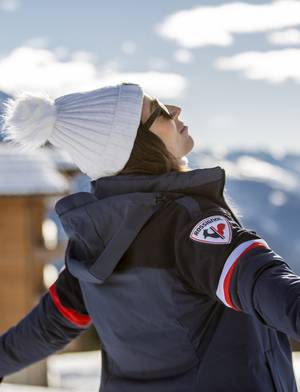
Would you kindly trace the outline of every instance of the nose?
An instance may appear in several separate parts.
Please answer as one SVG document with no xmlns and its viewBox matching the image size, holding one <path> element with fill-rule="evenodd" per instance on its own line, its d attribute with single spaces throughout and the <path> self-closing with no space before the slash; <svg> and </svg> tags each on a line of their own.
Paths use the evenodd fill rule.
<svg viewBox="0 0 300 392">
<path fill-rule="evenodd" d="M 179 116 L 182 110 L 181 107 L 176 106 L 176 118 L 178 121 L 177 126 L 179 131 L 181 130 L 184 125 L 183 121 L 179 120 Z"/>
</svg>

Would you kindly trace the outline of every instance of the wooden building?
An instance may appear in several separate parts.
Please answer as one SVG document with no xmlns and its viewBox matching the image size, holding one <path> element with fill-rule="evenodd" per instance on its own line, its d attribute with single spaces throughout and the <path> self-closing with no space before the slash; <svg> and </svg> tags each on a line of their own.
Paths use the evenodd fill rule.
<svg viewBox="0 0 300 392">
<path fill-rule="evenodd" d="M 50 262 L 57 252 L 62 253 L 61 249 L 50 249 L 46 247 L 45 229 L 43 233 L 43 225 L 46 218 L 47 204 L 50 197 L 62 196 L 69 193 L 69 183 L 65 177 L 56 170 L 55 164 L 49 157 L 45 150 L 40 150 L 32 152 L 21 152 L 5 143 L 0 143 L 0 150 L 0 280 L 0 334 L 4 333 L 7 329 L 15 324 L 28 313 L 39 300 L 41 295 L 46 290 L 43 281 L 43 273 L 44 265 Z M 39 383 L 38 371 L 31 374 L 25 372 L 20 381 L 31 384 Z"/>
</svg>

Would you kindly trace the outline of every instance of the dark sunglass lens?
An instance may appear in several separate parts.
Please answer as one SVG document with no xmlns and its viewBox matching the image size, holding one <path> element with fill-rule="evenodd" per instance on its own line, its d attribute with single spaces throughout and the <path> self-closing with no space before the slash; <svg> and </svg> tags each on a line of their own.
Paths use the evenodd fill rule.
<svg viewBox="0 0 300 392">
<path fill-rule="evenodd" d="M 172 118 L 172 114 L 168 111 L 163 110 L 161 114 L 165 117 L 168 118 Z"/>
<path fill-rule="evenodd" d="M 162 111 L 165 117 L 170 118 L 172 118 L 172 115 L 167 107 L 163 104 L 160 106 L 162 107 Z"/>
</svg>

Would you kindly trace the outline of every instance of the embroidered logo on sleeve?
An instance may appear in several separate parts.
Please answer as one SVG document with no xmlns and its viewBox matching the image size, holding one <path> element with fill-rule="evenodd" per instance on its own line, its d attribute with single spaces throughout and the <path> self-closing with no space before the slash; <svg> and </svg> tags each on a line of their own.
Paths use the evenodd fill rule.
<svg viewBox="0 0 300 392">
<path fill-rule="evenodd" d="M 200 221 L 195 225 L 190 234 L 190 238 L 196 241 L 205 243 L 214 244 L 226 244 L 231 242 L 232 236 L 232 231 L 231 226 L 228 220 L 224 216 L 220 215 L 212 215 Z"/>
</svg>

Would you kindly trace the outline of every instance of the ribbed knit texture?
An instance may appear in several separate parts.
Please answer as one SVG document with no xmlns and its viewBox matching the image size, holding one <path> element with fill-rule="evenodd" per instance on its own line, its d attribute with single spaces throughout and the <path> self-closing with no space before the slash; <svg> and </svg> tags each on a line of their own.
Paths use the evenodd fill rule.
<svg viewBox="0 0 300 392">
<path fill-rule="evenodd" d="M 55 146 L 67 151 L 80 170 L 94 180 L 102 176 L 110 175 L 114 172 L 122 169 L 129 158 L 134 142 L 142 113 L 143 95 L 142 89 L 139 85 L 123 83 L 115 86 L 106 86 L 92 91 L 68 94 L 58 98 L 55 101 L 57 116 L 54 128 L 49 140 Z"/>
</svg>

